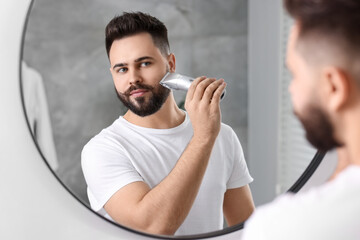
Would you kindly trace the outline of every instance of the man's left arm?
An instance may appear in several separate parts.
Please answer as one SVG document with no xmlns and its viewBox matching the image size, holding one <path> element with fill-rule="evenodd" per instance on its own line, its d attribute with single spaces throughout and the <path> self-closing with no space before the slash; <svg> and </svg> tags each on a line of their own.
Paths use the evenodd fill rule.
<svg viewBox="0 0 360 240">
<path fill-rule="evenodd" d="M 224 198 L 223 209 L 224 215 L 227 222 L 228 226 L 232 226 L 243 222 L 248 219 L 253 212 L 255 208 L 253 201 L 251 192 L 249 187 L 250 186 L 246 185 L 238 188 L 228 189 L 225 193 Z"/>
</svg>

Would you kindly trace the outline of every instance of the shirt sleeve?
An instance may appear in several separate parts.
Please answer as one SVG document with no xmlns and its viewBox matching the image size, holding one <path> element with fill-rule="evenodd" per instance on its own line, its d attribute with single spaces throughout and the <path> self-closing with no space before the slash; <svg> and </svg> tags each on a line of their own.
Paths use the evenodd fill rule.
<svg viewBox="0 0 360 240">
<path fill-rule="evenodd" d="M 137 181 L 144 181 L 143 179 L 133 166 L 126 155 L 126 151 L 122 151 L 122 146 L 111 141 L 107 141 L 106 139 L 99 139 L 95 140 L 93 139 L 83 148 L 81 158 L 82 168 L 87 185 L 87 190 L 90 203 L 93 210 L 98 211 L 102 209 L 104 205 L 111 197 L 115 193 L 124 186 Z"/>
<path fill-rule="evenodd" d="M 247 166 L 243 152 L 243 150 L 239 140 L 234 131 L 231 129 L 231 141 L 233 153 L 233 165 L 232 172 L 229 179 L 227 183 L 227 189 L 229 189 L 238 188 L 246 185 L 252 182 L 253 180 L 248 170 Z"/>
</svg>

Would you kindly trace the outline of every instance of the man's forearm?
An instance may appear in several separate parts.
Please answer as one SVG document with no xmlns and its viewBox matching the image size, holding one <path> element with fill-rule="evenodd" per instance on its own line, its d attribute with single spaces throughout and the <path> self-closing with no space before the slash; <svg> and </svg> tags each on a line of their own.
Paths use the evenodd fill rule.
<svg viewBox="0 0 360 240">
<path fill-rule="evenodd" d="M 215 140 L 213 139 L 204 140 L 193 137 L 173 169 L 166 178 L 146 194 L 142 200 L 138 203 L 137 212 L 147 223 L 147 231 L 155 233 L 166 234 L 174 234 L 175 232 L 185 219 L 189 212 L 196 197 L 209 161 L 211 153 Z"/>
</svg>

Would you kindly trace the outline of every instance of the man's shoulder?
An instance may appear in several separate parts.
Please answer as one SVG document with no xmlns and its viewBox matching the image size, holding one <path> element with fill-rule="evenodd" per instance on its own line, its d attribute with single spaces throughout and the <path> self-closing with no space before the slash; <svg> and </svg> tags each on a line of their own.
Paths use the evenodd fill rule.
<svg viewBox="0 0 360 240">
<path fill-rule="evenodd" d="M 333 206 L 337 206 L 340 202 L 344 201 L 343 198 L 345 197 L 349 203 L 353 201 L 350 199 L 358 199 L 360 202 L 360 168 L 354 169 L 356 168 L 349 168 L 341 174 L 335 179 L 331 181 L 325 183 L 319 186 L 313 187 L 306 191 L 297 193 L 298 194 L 287 193 L 280 196 L 273 202 L 265 206 L 269 211 L 273 209 L 277 212 L 277 208 L 281 209 L 285 212 L 287 207 L 288 210 L 293 209 L 296 211 L 303 211 L 307 209 L 307 208 L 311 209 L 315 208 L 318 210 L 329 207 Z M 360 211 L 360 204 L 359 209 Z"/>
<path fill-rule="evenodd" d="M 120 118 L 115 120 L 112 124 L 107 127 L 103 129 L 97 134 L 90 139 L 84 146 L 82 152 L 89 152 L 99 149 L 108 149 L 112 147 L 112 146 L 117 147 L 119 147 L 119 143 L 121 146 L 121 136 L 124 131 L 121 131 L 121 123 Z"/>
<path fill-rule="evenodd" d="M 237 134 L 234 129 L 230 126 L 224 123 L 221 123 L 221 128 L 217 140 L 223 143 L 229 144 L 227 145 L 232 146 L 237 143 L 235 142 L 239 142 L 239 138 Z"/>
<path fill-rule="evenodd" d="M 225 123 L 221 122 L 221 125 L 220 134 L 228 135 L 232 135 L 230 134 L 234 133 L 234 131 L 232 127 Z"/>
<path fill-rule="evenodd" d="M 310 229 L 311 225 L 317 226 L 317 223 L 322 222 L 324 226 L 330 226 L 332 221 L 336 221 L 342 218 L 342 216 L 346 216 L 353 221 L 360 221 L 360 204 L 357 203 L 360 201 L 360 168 L 352 168 L 345 171 L 335 179 L 331 181 L 310 189 L 304 192 L 300 192 L 296 194 L 288 193 L 282 195 L 278 197 L 272 202 L 259 207 L 253 216 L 249 221 L 248 225 L 255 227 L 258 225 L 268 225 L 269 227 L 274 223 L 284 226 L 289 226 L 289 224 L 302 224 L 304 228 Z M 331 212 L 333 217 L 329 218 L 329 212 Z M 347 219 L 343 219 L 343 222 L 347 222 Z"/>
<path fill-rule="evenodd" d="M 359 234 L 358 226 L 354 227 L 349 227 L 356 222 L 360 222 L 360 205 L 358 204 L 360 200 L 360 185 L 358 181 L 355 185 L 352 181 L 352 176 L 346 176 L 352 174 L 346 174 L 337 179 L 319 186 L 297 194 L 285 194 L 277 198 L 272 202 L 263 206 L 260 206 L 246 223 L 244 234 L 244 239 L 266 239 L 285 239 L 353 239 L 354 234 Z M 339 231 L 339 229 L 347 229 L 347 231 Z M 349 187 L 344 187 L 345 183 Z"/>
<path fill-rule="evenodd" d="M 126 138 L 119 130 L 119 126 L 116 126 L 116 120 L 113 124 L 103 130 L 88 141 L 84 146 L 81 152 L 81 162 L 83 171 L 90 169 L 97 169 L 111 165 L 115 163 L 118 163 L 121 158 L 123 163 L 127 159 L 127 153 L 125 144 Z"/>
<path fill-rule="evenodd" d="M 120 135 L 126 130 L 122 123 L 122 122 L 121 118 L 118 118 L 110 125 L 104 128 L 90 139 L 89 143 L 94 142 L 105 141 L 115 137 L 118 135 Z"/>
</svg>

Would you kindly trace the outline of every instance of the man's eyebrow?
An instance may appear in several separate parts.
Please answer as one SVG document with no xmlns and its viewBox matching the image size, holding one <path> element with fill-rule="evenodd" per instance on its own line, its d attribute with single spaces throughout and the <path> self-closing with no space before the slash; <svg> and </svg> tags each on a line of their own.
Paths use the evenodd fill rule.
<svg viewBox="0 0 360 240">
<path fill-rule="evenodd" d="M 121 67 L 129 65 L 125 63 L 117 63 L 119 64 L 115 64 L 113 67 L 114 70 L 116 67 Z"/>
<path fill-rule="evenodd" d="M 145 57 L 141 57 L 135 60 L 135 62 L 139 62 L 144 60 L 148 60 L 148 59 L 152 60 L 155 58 L 148 56 L 143 56 Z"/>
<path fill-rule="evenodd" d="M 155 58 L 148 56 L 143 56 L 145 57 L 141 57 L 135 60 L 134 62 L 140 62 L 144 60 L 149 60 L 147 59 L 152 60 Z M 118 63 L 114 65 L 113 68 L 114 69 L 118 67 L 123 67 L 129 65 L 126 63 Z"/>
</svg>

